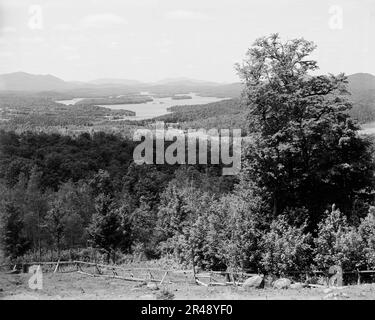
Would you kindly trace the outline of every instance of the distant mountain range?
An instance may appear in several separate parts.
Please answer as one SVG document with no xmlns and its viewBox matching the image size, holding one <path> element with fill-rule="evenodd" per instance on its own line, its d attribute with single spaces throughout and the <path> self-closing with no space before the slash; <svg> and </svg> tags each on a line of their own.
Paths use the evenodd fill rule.
<svg viewBox="0 0 375 320">
<path fill-rule="evenodd" d="M 121 86 L 132 87 L 148 87 L 164 85 L 171 86 L 219 86 L 224 84 L 213 82 L 184 78 L 170 78 L 151 83 L 147 83 L 135 80 L 111 78 L 102 78 L 86 82 L 80 81 L 65 81 L 52 75 L 39 75 L 22 72 L 13 72 L 15 73 L 0 74 L 0 91 L 28 91 L 32 92 L 49 91 L 62 91 L 83 88 L 108 87 L 117 87 Z"/>
<path fill-rule="evenodd" d="M 135 80 L 122 79 L 110 78 L 103 78 L 94 80 L 88 82 L 88 84 L 100 85 L 104 85 L 109 86 L 113 85 L 118 86 L 116 85 L 135 86 L 142 85 L 143 83 L 139 81 Z M 80 84 L 84 85 L 84 83 L 82 83 Z"/>
<path fill-rule="evenodd" d="M 19 91 L 38 91 L 61 90 L 66 90 L 74 86 L 54 76 L 50 75 L 39 75 L 31 74 L 23 72 L 16 72 L 12 73 L 4 74 L 0 75 L 0 90 Z"/>
<path fill-rule="evenodd" d="M 179 85 L 196 85 L 213 86 L 222 85 L 222 83 L 213 82 L 201 80 L 192 79 L 183 77 L 178 77 L 180 78 L 168 78 L 161 80 L 158 81 L 152 84 L 159 85 L 172 85 L 170 84 Z"/>
<path fill-rule="evenodd" d="M 151 83 L 146 83 L 134 80 L 124 79 L 106 78 L 98 79 L 86 82 L 72 81 L 65 81 L 52 75 L 38 75 L 21 72 L 16 72 L 0 75 L 0 91 L 45 92 L 55 92 L 76 97 L 87 97 L 134 93 L 142 91 L 147 91 L 159 94 L 170 94 L 195 92 L 201 95 L 221 97 L 238 97 L 242 89 L 241 83 L 229 83 L 229 84 L 183 78 L 170 78 Z M 349 86 L 349 90 L 352 94 L 351 98 L 355 104 L 351 112 L 353 116 L 362 122 L 375 121 L 375 76 L 367 73 L 357 73 L 348 76 Z"/>
<path fill-rule="evenodd" d="M 112 78 L 102 78 L 86 82 L 80 81 L 65 81 L 59 78 L 49 74 L 45 75 L 39 75 L 22 72 L 13 72 L 15 73 L 0 74 L 0 91 L 58 91 L 82 88 L 92 88 L 104 86 L 112 86 L 116 87 L 121 86 L 131 87 L 176 86 L 222 86 L 227 85 L 236 86 L 240 86 L 240 83 L 235 83 L 227 84 L 208 81 L 198 80 L 187 78 L 169 78 L 155 82 L 148 83 L 135 80 Z M 356 92 L 370 91 L 375 90 L 375 76 L 368 73 L 357 73 L 348 76 L 350 90 Z"/>
</svg>

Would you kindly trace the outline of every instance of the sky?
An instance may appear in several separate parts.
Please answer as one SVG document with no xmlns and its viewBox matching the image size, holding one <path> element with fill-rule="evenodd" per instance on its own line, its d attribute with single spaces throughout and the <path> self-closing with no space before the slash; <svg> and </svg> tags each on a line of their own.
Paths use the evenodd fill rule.
<svg viewBox="0 0 375 320">
<path fill-rule="evenodd" d="M 375 0 L 258 0 L 47 0 L 0 0 L 0 73 L 20 71 L 38 74 L 52 74 L 65 80 L 87 81 L 99 78 L 120 78 L 144 81 L 155 81 L 166 78 L 182 77 L 221 82 L 239 81 L 233 65 L 244 60 L 246 52 L 256 38 L 278 32 L 283 40 L 302 37 L 315 42 L 318 47 L 312 57 L 318 61 L 321 73 L 335 73 L 344 72 L 348 74 L 363 72 L 375 74 Z"/>
</svg>

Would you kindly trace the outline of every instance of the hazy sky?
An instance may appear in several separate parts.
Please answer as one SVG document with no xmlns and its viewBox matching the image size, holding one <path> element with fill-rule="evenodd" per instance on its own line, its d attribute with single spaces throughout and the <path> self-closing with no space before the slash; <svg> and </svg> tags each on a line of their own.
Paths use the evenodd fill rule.
<svg viewBox="0 0 375 320">
<path fill-rule="evenodd" d="M 233 65 L 244 58 L 246 50 L 257 37 L 279 32 L 283 39 L 301 37 L 313 41 L 319 46 L 314 56 L 318 61 L 322 73 L 345 73 L 367 72 L 375 74 L 375 0 L 273 0 L 252 0 L 69 0 L 0 0 L 0 73 L 19 71 L 41 74 L 53 74 L 65 80 L 89 80 L 97 78 L 122 78 L 152 81 L 170 77 L 184 77 L 225 82 L 238 81 Z"/>
</svg>

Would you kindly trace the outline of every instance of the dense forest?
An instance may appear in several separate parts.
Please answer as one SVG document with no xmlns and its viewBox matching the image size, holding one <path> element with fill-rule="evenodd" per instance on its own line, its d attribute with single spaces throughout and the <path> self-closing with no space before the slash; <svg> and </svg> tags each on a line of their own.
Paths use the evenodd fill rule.
<svg viewBox="0 0 375 320">
<path fill-rule="evenodd" d="M 121 263 L 123 256 L 142 254 L 150 259 L 164 259 L 185 267 L 195 265 L 205 270 L 246 269 L 276 275 L 284 275 L 296 270 L 325 269 L 338 264 L 347 270 L 375 267 L 374 141 L 371 137 L 359 134 L 359 126 L 350 115 L 353 106 L 348 96 L 346 75 L 311 75 L 317 68 L 317 62 L 308 58 L 316 46 L 303 38 L 282 42 L 277 34 L 257 40 L 249 50 L 243 63 L 236 66 L 244 87 L 243 100 L 225 100 L 214 105 L 188 107 L 182 112 L 178 109 L 158 120 L 210 127 L 243 128 L 242 169 L 237 176 L 221 176 L 221 165 L 138 165 L 133 162 L 134 141 L 119 134 L 83 133 L 75 137 L 48 133 L 0 131 L 0 191 L 1 245 L 9 260 L 42 259 L 53 250 L 55 258 L 68 259 L 67 250 L 75 248 L 75 254 L 84 259 L 92 259 L 91 250 L 95 249 L 106 262 Z"/>
<path fill-rule="evenodd" d="M 128 110 L 113 110 L 105 107 L 97 106 L 99 100 L 91 99 L 85 99 L 73 107 L 55 102 L 53 97 L 43 97 L 33 94 L 28 94 L 18 95 L 13 93 L 11 94 L 4 94 L 0 95 L 0 121 L 3 121 L 2 127 L 12 126 L 18 129 L 26 125 L 31 128 L 40 127 L 66 126 L 71 125 L 92 126 L 96 123 L 107 120 L 109 118 L 113 119 L 120 118 L 127 116 L 134 116 L 136 113 Z M 112 99 L 118 101 L 130 101 L 132 98 L 122 99 Z"/>
<path fill-rule="evenodd" d="M 221 176 L 220 166 L 197 166 L 191 167 L 135 165 L 133 159 L 134 142 L 115 135 L 96 133 L 92 135 L 84 133 L 75 138 L 61 135 L 29 132 L 20 134 L 1 131 L 0 139 L 1 204 L 5 218 L 9 210 L 17 209 L 16 215 L 23 221 L 22 225 L 30 231 L 22 230 L 24 246 L 17 244 L 18 249 L 14 252 L 6 246 L 10 253 L 17 255 L 30 249 L 37 250 L 57 245 L 57 249 L 79 245 L 86 247 L 88 239 L 87 229 L 96 218 L 97 206 L 102 200 L 121 216 L 121 223 L 129 224 L 129 239 L 120 247 L 127 253 L 139 242 L 147 247 L 152 237 L 137 239 L 142 236 L 134 234 L 142 233 L 144 237 L 149 236 L 156 222 L 156 215 L 161 196 L 170 183 L 182 183 L 186 177 L 202 189 L 216 194 L 231 191 L 235 178 Z M 54 242 L 54 227 L 60 230 L 58 244 Z M 140 230 L 146 222 L 147 231 Z M 147 212 L 138 211 L 147 206 Z M 147 253 L 158 254 L 154 249 Z M 72 235 L 72 227 L 77 234 Z"/>
<path fill-rule="evenodd" d="M 235 99 L 226 99 L 222 101 L 202 105 L 180 106 L 176 106 L 169 108 L 170 113 L 153 119 L 153 121 L 157 120 L 172 123 L 177 123 L 182 129 L 194 128 L 198 129 L 203 128 L 207 129 L 216 128 L 220 129 L 225 128 L 237 128 L 242 129 L 243 133 L 246 134 L 246 119 L 247 109 L 243 102 L 242 104 L 240 97 Z M 144 123 L 149 123 L 149 121 Z"/>
<path fill-rule="evenodd" d="M 115 97 L 99 98 L 86 98 L 79 101 L 76 105 L 104 105 L 125 104 L 131 104 L 144 103 L 149 102 L 154 100 L 150 96 L 142 95 L 131 95 L 127 94 L 129 95 L 123 95 Z"/>
</svg>

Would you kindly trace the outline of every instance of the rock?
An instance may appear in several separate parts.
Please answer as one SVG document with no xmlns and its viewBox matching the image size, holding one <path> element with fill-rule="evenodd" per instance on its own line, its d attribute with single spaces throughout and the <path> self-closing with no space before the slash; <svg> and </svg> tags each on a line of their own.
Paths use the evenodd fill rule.
<svg viewBox="0 0 375 320">
<path fill-rule="evenodd" d="M 273 283 L 273 288 L 280 289 L 286 289 L 290 288 L 291 284 L 291 281 L 289 279 L 285 278 L 281 278 L 277 280 Z"/>
<path fill-rule="evenodd" d="M 156 283 L 150 282 L 147 284 L 147 288 L 151 290 L 157 290 L 159 289 Z"/>
<path fill-rule="evenodd" d="M 262 275 L 255 275 L 245 280 L 245 281 L 243 284 L 243 288 L 245 289 L 258 288 L 262 288 L 264 285 L 264 276 Z"/>
<path fill-rule="evenodd" d="M 295 283 L 294 283 L 290 285 L 290 288 L 293 289 L 300 289 L 304 288 L 304 284 L 299 282 Z"/>
</svg>

